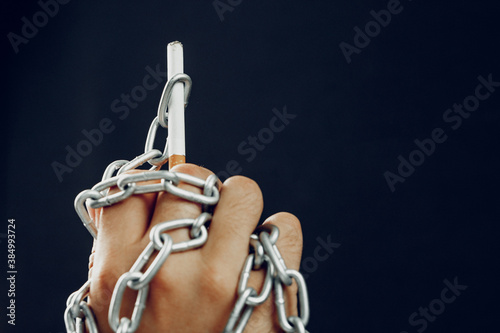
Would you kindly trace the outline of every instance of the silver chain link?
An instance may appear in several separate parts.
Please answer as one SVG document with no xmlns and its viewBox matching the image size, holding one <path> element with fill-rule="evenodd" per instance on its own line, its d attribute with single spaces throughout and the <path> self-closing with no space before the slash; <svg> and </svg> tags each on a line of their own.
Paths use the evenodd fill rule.
<svg viewBox="0 0 500 333">
<path fill-rule="evenodd" d="M 213 217 L 211 213 L 218 202 L 220 195 L 217 176 L 213 175 L 204 180 L 186 174 L 160 170 L 161 166 L 168 161 L 168 140 L 163 152 L 152 147 L 160 125 L 165 128 L 168 115 L 167 108 L 173 86 L 177 81 L 185 84 L 185 105 L 187 103 L 191 88 L 191 79 L 185 74 L 179 74 L 168 80 L 162 95 L 158 112 L 149 129 L 144 153 L 131 160 L 117 160 L 108 165 L 100 182 L 90 189 L 82 191 L 75 199 L 74 205 L 76 212 L 91 235 L 96 239 L 98 235 L 97 227 L 86 209 L 86 205 L 94 209 L 113 205 L 135 195 L 150 193 L 167 192 L 184 199 L 202 205 L 202 212 L 196 219 L 181 219 L 166 221 L 154 226 L 149 235 L 150 241 L 130 269 L 119 278 L 112 294 L 108 316 L 109 325 L 116 333 L 133 333 L 138 329 L 146 304 L 150 283 L 168 258 L 173 253 L 187 251 L 203 246 L 208 238 L 207 226 Z M 309 305 L 307 289 L 304 278 L 298 271 L 288 269 L 276 245 L 279 235 L 279 229 L 273 225 L 266 224 L 258 228 L 249 240 L 249 254 L 244 263 L 237 288 L 238 298 L 230 315 L 223 333 L 239 333 L 243 332 L 255 308 L 268 300 L 273 290 L 279 323 L 282 329 L 287 332 L 306 332 L 305 327 L 309 320 Z M 98 329 L 93 312 L 85 300 L 89 296 L 91 280 L 89 280 L 68 297 L 64 318 L 67 333 L 84 333 L 86 327 L 89 333 L 97 333 Z M 297 283 L 298 291 L 299 316 L 287 316 L 283 290 L 292 284 L 294 279 Z M 137 291 L 137 298 L 130 318 L 119 316 L 124 294 L 127 288 Z M 260 292 L 247 285 L 251 272 L 265 269 L 265 276 Z M 186 227 L 189 231 L 190 240 L 174 243 L 167 231 Z M 178 187 L 181 181 L 202 189 L 202 195 Z M 132 174 L 125 172 L 135 170 L 147 162 L 153 166 L 148 170 Z M 111 187 L 118 187 L 117 193 L 108 194 Z M 153 184 L 137 184 L 146 181 L 161 181 Z M 148 269 L 142 271 L 149 264 Z"/>
</svg>

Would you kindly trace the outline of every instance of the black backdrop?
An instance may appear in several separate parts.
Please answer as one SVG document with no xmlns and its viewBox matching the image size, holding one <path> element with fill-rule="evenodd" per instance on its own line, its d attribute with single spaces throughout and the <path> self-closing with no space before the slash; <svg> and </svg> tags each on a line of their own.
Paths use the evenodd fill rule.
<svg viewBox="0 0 500 333">
<path fill-rule="evenodd" d="M 494 82 L 500 81 L 499 12 L 495 1 L 380 1 L 118 1 L 94 2 L 72 1 L 48 8 L 53 17 L 41 14 L 42 4 L 32 1 L 3 1 L 2 12 L 3 54 L 6 73 L 2 90 L 6 144 L 4 152 L 6 205 L 0 235 L 2 256 L 1 325 L 9 332 L 64 332 L 63 315 L 67 295 L 85 282 L 91 240 L 73 209 L 73 197 L 99 180 L 108 162 L 141 154 L 148 126 L 155 114 L 162 88 L 140 89 L 149 70 L 165 70 L 166 43 L 178 39 L 184 44 L 185 70 L 195 82 L 186 117 L 188 160 L 216 171 L 236 171 L 259 182 L 265 198 L 265 215 L 288 210 L 301 218 L 305 239 L 302 272 L 307 275 L 312 311 L 310 332 L 489 332 L 497 330 L 500 292 L 498 285 L 498 194 L 500 91 Z M 7 228 L 9 218 L 16 220 L 16 327 L 7 324 Z M 69 149 L 84 149 L 85 132 L 96 129 L 104 118 L 113 129 L 80 160 L 65 161 Z M 289 118 L 279 131 L 269 131 L 271 119 L 286 110 Z M 140 101 L 125 109 L 120 95 L 133 93 Z M 257 151 L 250 153 L 250 136 L 260 137 Z M 55 161 L 67 171 L 58 177 L 54 169 Z M 466 103 L 467 109 L 452 111 L 455 104 Z M 323 244 L 330 243 L 328 250 L 314 251 Z M 494 81 L 480 89 L 481 80 Z M 448 283 L 461 285 L 449 291 Z M 27 27 L 35 21 L 37 31 Z M 428 142 L 434 133 L 436 144 Z"/>
</svg>

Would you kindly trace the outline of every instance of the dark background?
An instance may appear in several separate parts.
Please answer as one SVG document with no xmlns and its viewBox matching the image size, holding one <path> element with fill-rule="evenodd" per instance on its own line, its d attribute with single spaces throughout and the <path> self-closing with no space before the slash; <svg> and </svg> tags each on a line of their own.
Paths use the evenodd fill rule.
<svg viewBox="0 0 500 333">
<path fill-rule="evenodd" d="M 424 329 L 428 332 L 488 332 L 497 331 L 500 291 L 498 286 L 499 158 L 500 90 L 495 92 L 455 131 L 442 118 L 445 111 L 474 92 L 480 75 L 500 81 L 499 8 L 495 1 L 400 1 L 403 8 L 348 64 L 338 44 L 353 43 L 355 25 L 363 29 L 372 18 L 369 11 L 387 8 L 388 1 L 242 1 L 220 18 L 211 1 L 114 1 L 98 2 L 70 1 L 15 53 L 6 35 L 11 32 L 21 35 L 23 15 L 33 23 L 33 15 L 42 9 L 36 1 L 3 1 L 2 8 L 3 57 L 5 66 L 2 111 L 6 146 L 4 150 L 6 208 L 0 232 L 5 236 L 8 218 L 16 218 L 16 327 L 7 326 L 6 239 L 2 237 L 1 327 L 10 332 L 64 332 L 63 313 L 67 296 L 85 281 L 92 241 L 73 209 L 74 196 L 98 182 L 106 165 L 115 159 L 131 159 L 142 152 L 147 129 L 156 112 L 162 88 L 156 88 L 122 121 L 110 108 L 112 101 L 141 84 L 148 66 L 165 68 L 166 43 L 179 39 L 184 45 L 185 72 L 193 78 L 193 91 L 186 113 L 187 159 L 215 171 L 225 170 L 227 161 L 236 160 L 241 166 L 241 174 L 257 180 L 264 194 L 266 216 L 278 211 L 290 211 L 302 219 L 304 238 L 303 260 L 309 257 L 306 269 L 312 312 L 308 329 L 312 332 L 423 332 L 424 325 L 410 325 L 408 317 L 440 296 L 447 279 L 469 287 Z M 397 173 L 399 154 L 406 158 L 417 147 L 413 141 L 429 138 L 433 128 L 442 127 L 447 137 L 404 183 L 397 183 L 392 193 L 383 175 L 387 171 Z M 65 163 L 66 145 L 74 148 L 85 138 L 81 131 L 97 128 L 102 118 L 109 118 L 116 128 L 59 182 L 51 163 Z M 269 125 L 273 108 L 284 109 L 297 116 L 249 163 L 236 147 Z M 323 262 L 314 259 L 314 249 L 326 238 L 341 245 Z"/>
</svg>

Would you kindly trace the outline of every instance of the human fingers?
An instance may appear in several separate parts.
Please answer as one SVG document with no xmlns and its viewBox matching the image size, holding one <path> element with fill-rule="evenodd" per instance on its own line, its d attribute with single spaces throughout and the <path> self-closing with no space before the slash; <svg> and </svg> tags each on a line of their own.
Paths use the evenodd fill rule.
<svg viewBox="0 0 500 333">
<path fill-rule="evenodd" d="M 215 209 L 209 232 L 209 236 L 207 242 L 203 248 L 203 257 L 216 269 L 222 270 L 237 277 L 245 258 L 248 254 L 249 242 L 250 236 L 258 224 L 263 208 L 263 203 L 262 194 L 258 185 L 251 179 L 241 176 L 235 176 L 226 180 L 221 188 L 220 201 Z"/>
<path fill-rule="evenodd" d="M 156 199 L 156 193 L 146 193 L 148 194 L 133 195 L 125 200 L 113 205 L 96 209 L 92 212 L 93 218 L 97 222 L 98 236 L 94 244 L 89 260 L 89 276 L 91 282 L 89 303 L 94 311 L 101 331 L 106 332 L 112 332 L 108 324 L 107 317 L 111 296 L 118 278 L 130 268 L 144 247 L 143 243 L 144 235 L 149 226 L 149 222 Z M 125 313 L 130 313 L 134 303 L 125 301 L 122 308 Z M 159 182 L 158 180 L 137 182 L 137 185 L 145 185 Z M 110 189 L 108 195 L 112 195 L 119 192 L 119 188 L 115 186 Z M 144 170 L 129 170 L 126 174 L 135 174 L 149 171 Z M 125 299 L 132 298 L 133 292 L 127 289 Z"/>
<path fill-rule="evenodd" d="M 197 218 L 201 213 L 202 209 L 201 204 L 190 201 L 168 192 L 162 192 L 158 194 L 149 230 L 155 226 L 162 222 L 187 218 Z M 214 173 L 207 169 L 193 164 L 186 163 L 177 165 L 170 170 L 171 172 L 180 173 L 195 177 L 204 180 Z M 181 228 L 176 230 L 167 231 L 175 243 L 188 239 L 188 228 Z M 202 194 L 203 189 L 197 186 L 181 181 L 177 186 L 177 188 L 197 194 Z"/>
<path fill-rule="evenodd" d="M 95 218 L 98 222 L 98 234 L 105 238 L 108 245 L 112 247 L 119 247 L 136 243 L 141 240 L 148 229 L 154 206 L 156 201 L 157 193 L 144 193 L 146 194 L 133 195 L 124 200 L 113 205 L 96 209 L 93 213 Z M 145 185 L 157 183 L 160 180 L 139 181 L 136 185 Z M 116 185 L 109 190 L 108 195 L 112 195 L 121 191 Z M 124 174 L 135 174 L 149 172 L 146 170 L 130 170 Z"/>
<path fill-rule="evenodd" d="M 263 224 L 272 224 L 279 228 L 279 237 L 276 244 L 284 261 L 287 269 L 299 270 L 302 251 L 302 234 L 300 222 L 293 214 L 281 212 L 273 215 L 266 220 Z M 255 308 L 254 312 L 247 326 L 247 332 L 282 332 L 277 318 L 274 295 L 263 304 Z M 284 286 L 284 294 L 287 316 L 295 316 L 298 314 L 297 307 L 297 285 L 294 280 L 291 286 Z M 261 270 L 250 276 L 248 285 L 259 291 L 263 283 L 265 272 Z"/>
</svg>

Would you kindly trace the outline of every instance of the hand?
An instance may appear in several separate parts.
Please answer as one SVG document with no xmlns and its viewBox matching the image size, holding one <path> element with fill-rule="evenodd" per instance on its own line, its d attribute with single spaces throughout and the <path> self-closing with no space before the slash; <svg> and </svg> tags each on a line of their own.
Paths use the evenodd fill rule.
<svg viewBox="0 0 500 333">
<path fill-rule="evenodd" d="M 151 282 L 145 310 L 137 332 L 182 332 L 211 333 L 223 331 L 238 295 L 236 290 L 243 264 L 248 254 L 250 236 L 258 224 L 263 208 L 262 192 L 255 182 L 245 177 L 235 176 L 225 181 L 221 188 L 219 202 L 215 209 L 209 230 L 207 242 L 200 248 L 171 254 Z M 94 244 L 89 265 L 89 277 L 91 281 L 89 304 L 94 312 L 100 332 L 112 332 L 108 322 L 108 310 L 114 287 L 119 277 L 128 271 L 149 242 L 149 232 L 153 226 L 161 222 L 182 218 L 196 218 L 201 212 L 201 206 L 168 193 L 167 192 L 136 195 L 112 206 L 89 211 L 97 226 L 99 235 Z M 299 270 L 302 247 L 302 236 L 300 224 L 296 217 L 288 213 L 278 213 L 268 218 L 264 223 L 272 223 L 281 230 L 277 244 L 288 268 Z M 256 307 L 244 332 L 281 332 L 276 316 L 273 295 L 264 304 Z M 208 170 L 191 164 L 181 164 L 170 170 L 205 179 L 212 173 Z M 284 289 L 288 315 L 297 315 L 296 282 Z M 137 293 L 127 288 L 119 315 L 130 317 Z M 259 292 L 264 279 L 264 270 L 252 271 L 249 284 Z M 169 231 L 174 243 L 189 239 L 187 228 Z M 201 194 L 199 188 L 181 182 L 178 187 Z M 110 193 L 119 191 L 113 188 Z"/>
</svg>

